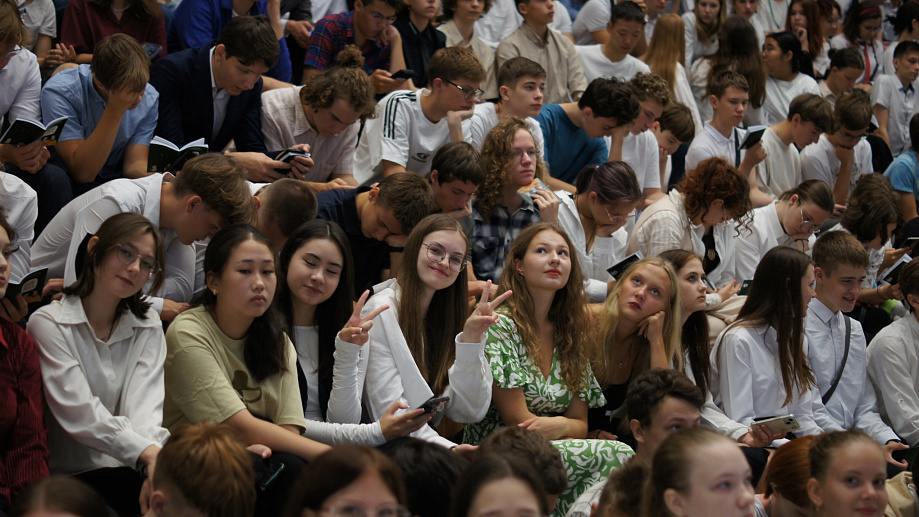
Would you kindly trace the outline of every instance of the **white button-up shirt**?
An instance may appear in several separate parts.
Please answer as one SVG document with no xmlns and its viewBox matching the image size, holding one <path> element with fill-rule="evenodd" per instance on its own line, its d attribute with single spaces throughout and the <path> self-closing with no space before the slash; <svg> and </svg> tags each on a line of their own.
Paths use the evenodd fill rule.
<svg viewBox="0 0 919 517">
<path fill-rule="evenodd" d="M 162 426 L 164 394 L 164 365 L 166 346 L 160 319 L 154 310 L 148 310 L 143 320 L 127 310 L 118 317 L 108 340 L 98 339 L 88 321 L 80 297 L 69 295 L 41 308 L 29 318 L 27 329 L 39 346 L 45 400 L 50 411 L 48 443 L 51 454 L 50 465 L 53 472 L 73 473 L 105 467 L 134 466 L 141 452 L 150 445 L 162 445 L 170 435 Z"/>
<path fill-rule="evenodd" d="M 11 243 L 18 248 L 8 259 L 11 269 L 10 282 L 17 283 L 30 272 L 30 249 L 34 235 L 34 228 L 38 213 L 37 206 L 37 195 L 35 191 L 19 178 L 5 172 L 0 172 L 0 205 L 7 221 L 16 234 Z"/>
<path fill-rule="evenodd" d="M 0 121 L 4 118 L 10 122 L 18 118 L 29 119 L 34 121 L 41 122 L 40 100 L 41 88 L 41 79 L 36 57 L 31 51 L 19 48 L 12 57 L 7 65 L 0 70 Z"/>
<path fill-rule="evenodd" d="M 741 237 L 736 240 L 735 277 L 738 281 L 749 280 L 753 278 L 757 266 L 764 255 L 773 248 L 779 246 L 790 246 L 800 250 L 800 246 L 795 246 L 795 241 L 787 235 L 779 219 L 776 208 L 776 202 L 753 210 L 753 218 L 749 234 L 741 230 Z M 813 236 L 808 240 L 814 240 Z"/>
<path fill-rule="evenodd" d="M 919 321 L 914 313 L 894 322 L 881 330 L 875 337 L 868 348 L 868 373 L 879 400 L 880 412 L 895 431 L 909 443 L 913 445 L 919 444 Z"/>
<path fill-rule="evenodd" d="M 898 438 L 891 428 L 882 421 L 877 409 L 877 401 L 873 389 L 868 382 L 866 339 L 860 323 L 850 318 L 851 324 L 849 353 L 840 379 L 834 392 L 825 405 L 828 414 L 842 427 L 848 429 L 856 428 L 869 434 L 881 444 Z M 842 363 L 845 352 L 846 334 L 844 316 L 841 312 L 832 312 L 820 299 L 815 298 L 810 301 L 805 322 L 805 328 L 808 340 L 808 360 L 816 380 L 820 395 L 827 393 Z"/>
<path fill-rule="evenodd" d="M 714 401 L 734 421 L 749 426 L 755 419 L 792 414 L 801 426 L 796 435 L 812 435 L 843 429 L 830 419 L 814 387 L 805 387 L 792 395 L 790 403 L 785 404 L 786 394 L 780 365 L 776 330 L 770 326 L 744 327 L 734 325 L 727 328 L 718 338 L 712 352 L 712 377 L 711 388 Z M 806 340 L 804 345 L 806 353 L 807 345 Z"/>
<path fill-rule="evenodd" d="M 87 235 L 95 234 L 103 222 L 112 216 L 121 213 L 140 213 L 158 228 L 160 219 L 160 195 L 163 181 L 173 177 L 168 174 L 154 174 L 140 179 L 115 179 L 95 188 L 71 201 L 54 217 L 35 242 L 31 251 L 32 269 L 48 267 L 50 279 L 63 277 L 66 286 L 76 281 L 75 260 L 80 244 Z M 177 239 L 174 231 L 160 229 L 161 245 L 165 251 L 164 280 L 162 287 L 151 300 L 156 311 L 162 311 L 164 297 L 179 302 L 190 302 L 193 293 L 195 269 L 195 252 L 191 246 L 183 244 Z"/>
</svg>

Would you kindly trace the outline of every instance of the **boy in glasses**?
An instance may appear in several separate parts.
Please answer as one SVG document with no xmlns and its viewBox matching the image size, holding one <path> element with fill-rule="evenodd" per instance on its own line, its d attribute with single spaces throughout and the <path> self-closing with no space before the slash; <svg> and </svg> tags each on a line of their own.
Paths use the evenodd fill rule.
<svg viewBox="0 0 919 517">
<path fill-rule="evenodd" d="M 377 178 L 408 172 L 424 176 L 430 171 L 432 158 L 437 149 L 450 141 L 448 114 L 456 118 L 462 112 L 469 114 L 483 93 L 479 86 L 486 76 L 474 53 L 468 48 L 452 47 L 437 51 L 431 60 L 428 75 L 430 79 L 429 88 L 415 91 L 398 90 L 386 96 L 377 104 L 376 117 L 367 121 L 356 151 L 353 174 L 358 183 L 365 183 Z"/>
<path fill-rule="evenodd" d="M 178 175 L 154 174 L 141 179 L 116 179 L 95 188 L 71 201 L 53 219 L 32 246 L 32 269 L 48 268 L 48 278 L 63 279 L 63 285 L 71 285 L 76 279 L 76 257 L 86 237 L 95 233 L 105 220 L 118 213 L 130 212 L 144 215 L 159 229 L 165 252 L 165 275 L 163 285 L 151 300 L 153 308 L 157 310 L 164 321 L 169 321 L 188 306 L 193 293 L 195 269 L 195 251 L 190 244 L 209 237 L 225 225 L 250 222 L 253 208 L 252 197 L 242 169 L 230 158 L 217 154 L 206 154 L 188 161 Z"/>
</svg>

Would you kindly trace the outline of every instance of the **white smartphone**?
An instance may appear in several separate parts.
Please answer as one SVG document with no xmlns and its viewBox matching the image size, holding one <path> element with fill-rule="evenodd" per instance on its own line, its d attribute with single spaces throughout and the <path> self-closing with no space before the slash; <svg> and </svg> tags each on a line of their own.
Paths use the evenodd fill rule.
<svg viewBox="0 0 919 517">
<path fill-rule="evenodd" d="M 794 432 L 800 429 L 800 424 L 793 415 L 785 415 L 783 416 L 765 417 L 753 419 L 755 424 L 766 426 L 765 427 L 773 434 L 785 434 L 790 432 Z"/>
</svg>

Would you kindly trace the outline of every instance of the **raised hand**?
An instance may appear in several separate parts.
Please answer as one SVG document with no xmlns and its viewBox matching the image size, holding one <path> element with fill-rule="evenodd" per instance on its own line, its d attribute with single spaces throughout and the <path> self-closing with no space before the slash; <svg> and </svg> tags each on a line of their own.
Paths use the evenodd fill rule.
<svg viewBox="0 0 919 517">
<path fill-rule="evenodd" d="M 365 290 L 355 305 L 352 314 L 338 335 L 340 340 L 357 345 L 364 345 L 369 339 L 369 332 L 373 324 L 372 320 L 381 313 L 390 307 L 384 304 L 370 312 L 365 317 L 361 315 L 362 310 L 369 295 L 369 290 Z"/>
<path fill-rule="evenodd" d="M 486 283 L 479 301 L 475 309 L 467 319 L 460 337 L 460 341 L 467 343 L 477 343 L 482 341 L 485 331 L 498 320 L 498 316 L 494 310 L 513 293 L 509 289 L 489 302 L 492 289 L 491 281 L 489 279 Z"/>
<path fill-rule="evenodd" d="M 552 191 L 537 187 L 531 191 L 533 201 L 539 210 L 540 218 L 543 222 L 556 223 L 558 218 L 558 213 L 560 204 L 560 200 L 556 194 Z"/>
</svg>

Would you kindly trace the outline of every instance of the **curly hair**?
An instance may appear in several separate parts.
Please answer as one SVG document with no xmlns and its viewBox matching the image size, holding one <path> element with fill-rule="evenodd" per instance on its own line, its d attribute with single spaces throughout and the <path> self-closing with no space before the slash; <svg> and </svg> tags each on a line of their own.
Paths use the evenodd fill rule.
<svg viewBox="0 0 919 517">
<path fill-rule="evenodd" d="M 750 187 L 747 179 L 725 160 L 719 157 L 713 157 L 699 163 L 696 168 L 689 172 L 678 185 L 678 190 L 683 194 L 685 210 L 690 219 L 703 216 L 715 200 L 723 200 L 725 209 L 736 221 L 737 236 L 741 234 L 741 230 L 747 231 L 752 221 L 752 206 L 749 194 Z"/>
<path fill-rule="evenodd" d="M 588 316 L 586 299 L 583 287 L 583 277 L 578 260 L 572 258 L 570 274 L 566 286 L 556 292 L 549 307 L 548 318 L 552 324 L 554 348 L 558 355 L 563 381 L 572 392 L 577 393 L 584 388 L 590 367 L 588 348 Z M 527 227 L 511 244 L 499 282 L 501 289 L 509 289 L 515 294 L 505 302 L 506 307 L 504 311 L 513 321 L 530 358 L 535 364 L 539 364 L 540 353 L 537 343 L 537 323 L 534 319 L 535 309 L 525 278 L 519 273 L 515 264 L 523 261 L 531 241 L 542 231 L 553 231 L 563 238 L 570 250 L 576 249 L 565 231 L 552 223 L 539 223 Z"/>
<path fill-rule="evenodd" d="M 512 148 L 514 138 L 518 131 L 522 130 L 526 131 L 532 136 L 530 129 L 526 122 L 522 119 L 514 117 L 500 123 L 489 132 L 483 144 L 481 155 L 481 159 L 485 172 L 484 179 L 477 192 L 476 208 L 486 219 L 490 217 L 500 198 L 506 183 L 506 170 L 513 160 Z M 547 173 L 546 165 L 539 157 L 536 164 L 536 178 L 543 179 Z M 537 149 L 537 156 L 542 154 L 534 137 L 534 145 Z"/>
<path fill-rule="evenodd" d="M 374 117 L 376 105 L 373 86 L 368 76 L 362 69 L 364 61 L 363 56 L 358 48 L 353 45 L 349 45 L 337 55 L 337 66 L 323 72 L 306 83 L 300 91 L 300 99 L 303 104 L 315 109 L 322 109 L 329 108 L 338 99 L 343 99 L 360 117 L 360 121 Z"/>
<path fill-rule="evenodd" d="M 638 73 L 629 81 L 632 86 L 639 101 L 644 101 L 651 100 L 657 102 L 663 107 L 667 106 L 671 100 L 670 85 L 661 77 L 652 73 Z"/>
</svg>

